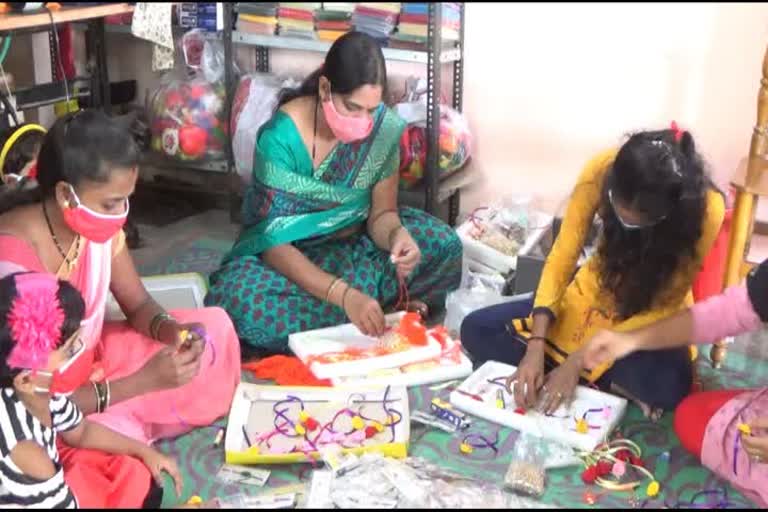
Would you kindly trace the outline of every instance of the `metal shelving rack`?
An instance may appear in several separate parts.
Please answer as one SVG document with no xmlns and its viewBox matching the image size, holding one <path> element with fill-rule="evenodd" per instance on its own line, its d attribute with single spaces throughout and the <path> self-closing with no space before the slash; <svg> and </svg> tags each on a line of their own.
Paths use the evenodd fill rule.
<svg viewBox="0 0 768 512">
<path fill-rule="evenodd" d="M 86 46 L 90 78 L 80 77 L 67 81 L 71 98 L 80 98 L 89 97 L 91 105 L 110 111 L 110 87 L 106 62 L 105 28 L 104 17 L 111 15 L 129 13 L 133 11 L 133 6 L 125 3 L 81 7 L 67 7 L 66 4 L 59 10 L 52 13 L 55 24 L 70 22 L 83 22 L 76 25 L 86 28 Z M 47 11 L 42 10 L 34 13 L 0 15 L 0 36 L 15 35 L 35 32 L 48 31 L 49 35 L 53 81 L 46 84 L 40 84 L 25 88 L 17 88 L 14 92 L 17 110 L 25 110 L 53 104 L 66 100 L 66 89 L 58 67 L 50 16 Z M 76 85 L 80 85 L 80 92 L 75 93 Z"/>
<path fill-rule="evenodd" d="M 428 143 L 425 175 L 420 185 L 412 189 L 400 191 L 401 203 L 418 207 L 436 215 L 441 204 L 448 201 L 447 222 L 454 225 L 459 213 L 460 187 L 455 186 L 454 176 L 463 173 L 463 169 L 446 176 L 440 176 L 439 166 L 439 132 L 441 77 L 442 65 L 450 63 L 453 67 L 452 107 L 462 112 L 463 102 L 463 62 L 465 6 L 460 3 L 460 36 L 458 42 L 445 46 L 442 37 L 442 2 L 430 2 L 428 12 L 428 40 L 426 52 L 391 48 L 382 48 L 386 60 L 426 64 L 427 70 L 427 139 Z M 270 72 L 269 49 L 326 52 L 330 47 L 330 43 L 321 41 L 243 33 L 234 30 L 235 4 L 226 2 L 224 12 L 224 28 L 223 39 L 226 63 L 233 63 L 233 44 L 254 46 L 256 54 L 256 66 L 258 72 Z M 225 72 L 226 89 L 228 93 L 227 109 L 231 109 L 231 98 L 236 87 L 233 66 L 229 65 Z M 234 163 L 230 146 L 228 151 L 229 167 L 234 170 Z"/>
</svg>

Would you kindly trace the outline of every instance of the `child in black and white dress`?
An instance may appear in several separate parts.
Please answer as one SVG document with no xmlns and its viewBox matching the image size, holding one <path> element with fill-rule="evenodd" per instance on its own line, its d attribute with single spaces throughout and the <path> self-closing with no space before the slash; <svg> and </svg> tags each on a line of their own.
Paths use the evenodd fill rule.
<svg viewBox="0 0 768 512">
<path fill-rule="evenodd" d="M 79 334 L 85 306 L 79 292 L 68 283 L 49 274 L 19 273 L 0 279 L 0 417 L 0 507 L 49 508 L 77 508 L 77 499 L 66 484 L 56 445 L 56 436 L 61 434 L 63 441 L 72 446 L 134 456 L 142 460 L 159 482 L 162 471 L 169 473 L 176 485 L 177 494 L 181 491 L 181 480 L 175 462 L 152 448 L 85 419 L 76 405 L 65 396 L 49 394 L 48 390 L 55 386 L 54 382 L 83 351 L 84 346 Z"/>
</svg>

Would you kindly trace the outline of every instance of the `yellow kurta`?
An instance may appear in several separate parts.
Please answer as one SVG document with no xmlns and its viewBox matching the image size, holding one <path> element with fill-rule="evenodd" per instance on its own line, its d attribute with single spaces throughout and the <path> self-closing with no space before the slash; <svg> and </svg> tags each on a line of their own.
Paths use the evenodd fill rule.
<svg viewBox="0 0 768 512">
<path fill-rule="evenodd" d="M 617 148 L 600 153 L 587 163 L 576 184 L 557 239 L 545 264 L 535 298 L 534 308 L 548 308 L 556 318 L 550 325 L 547 336 L 554 344 L 547 344 L 545 351 L 555 361 L 562 363 L 568 355 L 576 351 L 598 331 L 604 329 L 627 331 L 651 324 L 685 308 L 693 303 L 691 286 L 716 238 L 723 220 L 725 207 L 721 194 L 711 188 L 707 193 L 706 211 L 702 223 L 702 234 L 697 244 L 696 261 L 677 271 L 665 290 L 658 295 L 667 298 L 663 304 L 655 304 L 648 310 L 623 321 L 614 320 L 615 310 L 612 295 L 599 286 L 599 256 L 595 254 L 573 275 L 579 258 L 599 205 L 605 176 L 617 153 Z M 591 382 L 598 380 L 613 363 L 609 363 L 581 375 Z M 514 321 L 514 326 L 518 333 L 526 334 L 532 324 L 532 318 Z"/>
</svg>

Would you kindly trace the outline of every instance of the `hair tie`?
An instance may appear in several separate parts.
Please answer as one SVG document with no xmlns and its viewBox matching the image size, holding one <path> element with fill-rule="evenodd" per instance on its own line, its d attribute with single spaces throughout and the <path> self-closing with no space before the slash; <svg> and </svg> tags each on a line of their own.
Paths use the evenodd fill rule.
<svg viewBox="0 0 768 512">
<path fill-rule="evenodd" d="M 675 142 L 679 143 L 682 138 L 684 131 L 679 129 L 678 125 L 674 119 L 671 123 L 670 128 L 673 133 L 673 135 Z"/>
<path fill-rule="evenodd" d="M 62 333 L 61 331 L 65 317 L 58 298 L 58 280 L 54 275 L 39 273 L 27 273 L 15 276 L 17 293 L 7 317 L 10 333 L 15 345 L 7 359 L 8 367 L 36 370 L 44 369 L 47 365 L 49 355 L 59 344 Z"/>
</svg>

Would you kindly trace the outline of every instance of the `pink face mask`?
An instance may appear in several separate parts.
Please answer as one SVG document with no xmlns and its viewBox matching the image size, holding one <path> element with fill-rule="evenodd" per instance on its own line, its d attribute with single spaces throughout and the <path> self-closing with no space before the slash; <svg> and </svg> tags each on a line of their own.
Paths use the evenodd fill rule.
<svg viewBox="0 0 768 512">
<path fill-rule="evenodd" d="M 122 228 L 126 222 L 129 210 L 129 204 L 126 198 L 125 212 L 117 215 L 109 215 L 98 213 L 84 206 L 77 196 L 72 186 L 70 184 L 70 190 L 77 204 L 72 207 L 67 207 L 63 209 L 63 216 L 66 223 L 72 230 L 87 239 L 97 243 L 104 243 L 116 235 Z"/>
<path fill-rule="evenodd" d="M 371 116 L 357 117 L 342 116 L 335 108 L 332 98 L 329 92 L 329 100 L 321 102 L 325 118 L 328 125 L 334 134 L 341 142 L 346 144 L 365 139 L 371 132 L 373 125 L 373 121 Z"/>
</svg>

